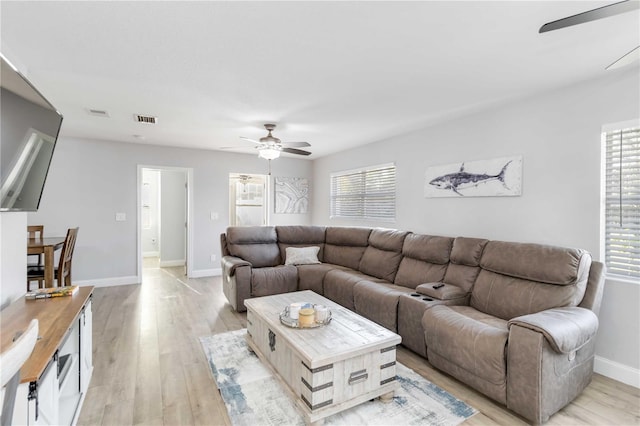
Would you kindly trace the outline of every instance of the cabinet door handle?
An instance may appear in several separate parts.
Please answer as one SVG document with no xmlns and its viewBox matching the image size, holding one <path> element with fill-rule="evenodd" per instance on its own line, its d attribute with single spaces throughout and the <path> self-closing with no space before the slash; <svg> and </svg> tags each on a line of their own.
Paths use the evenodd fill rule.
<svg viewBox="0 0 640 426">
<path fill-rule="evenodd" d="M 275 351 L 276 340 L 276 336 L 274 332 L 271 330 L 269 330 L 269 346 L 272 352 Z"/>
<path fill-rule="evenodd" d="M 365 369 L 354 372 L 352 372 L 348 380 L 348 384 L 351 385 L 368 379 L 368 374 L 366 369 Z"/>
</svg>

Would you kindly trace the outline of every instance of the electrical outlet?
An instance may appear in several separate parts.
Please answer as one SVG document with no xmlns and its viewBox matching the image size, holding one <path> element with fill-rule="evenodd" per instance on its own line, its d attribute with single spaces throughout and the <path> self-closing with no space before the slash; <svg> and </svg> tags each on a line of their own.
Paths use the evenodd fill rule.
<svg viewBox="0 0 640 426">
<path fill-rule="evenodd" d="M 211 260 L 211 262 L 215 262 L 217 258 L 218 257 L 214 254 L 211 254 L 210 258 Z"/>
</svg>

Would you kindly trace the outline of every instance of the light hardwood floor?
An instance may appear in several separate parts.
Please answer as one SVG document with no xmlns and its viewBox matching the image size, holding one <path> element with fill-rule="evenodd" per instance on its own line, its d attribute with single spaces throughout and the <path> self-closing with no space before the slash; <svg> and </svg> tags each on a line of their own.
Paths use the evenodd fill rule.
<svg viewBox="0 0 640 426">
<path fill-rule="evenodd" d="M 180 268 L 144 268 L 143 284 L 95 289 L 93 301 L 93 349 L 94 370 L 89 389 L 78 421 L 78 425 L 229 425 L 229 420 L 199 342 L 199 337 L 245 328 L 247 315 L 234 312 L 226 302 L 221 287 L 221 277 L 185 279 Z M 575 401 L 552 417 L 547 425 L 640 425 L 640 390 L 596 374 L 592 383 Z M 510 425 L 527 424 L 524 420 L 454 379 L 433 369 L 424 359 L 401 347 L 398 352 L 398 360 L 480 411 L 464 424 L 471 425 Z"/>
</svg>

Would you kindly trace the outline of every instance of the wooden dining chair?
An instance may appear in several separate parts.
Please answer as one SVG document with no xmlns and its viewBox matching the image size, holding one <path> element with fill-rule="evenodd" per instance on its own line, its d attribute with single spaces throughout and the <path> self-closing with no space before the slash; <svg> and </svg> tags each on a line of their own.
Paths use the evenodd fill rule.
<svg viewBox="0 0 640 426">
<path fill-rule="evenodd" d="M 73 255 L 79 227 L 68 229 L 60 257 L 58 265 L 55 269 L 54 274 L 58 286 L 71 286 L 71 272 Z M 36 280 L 44 282 L 44 266 L 34 266 L 28 268 L 27 280 L 27 286 L 29 287 L 30 282 Z"/>
<path fill-rule="evenodd" d="M 30 239 L 43 238 L 44 227 L 43 225 L 27 225 L 28 238 Z M 33 254 L 28 256 L 28 266 L 38 265 L 42 265 L 43 261 L 43 254 Z M 29 257 L 31 260 L 30 262 Z"/>
</svg>

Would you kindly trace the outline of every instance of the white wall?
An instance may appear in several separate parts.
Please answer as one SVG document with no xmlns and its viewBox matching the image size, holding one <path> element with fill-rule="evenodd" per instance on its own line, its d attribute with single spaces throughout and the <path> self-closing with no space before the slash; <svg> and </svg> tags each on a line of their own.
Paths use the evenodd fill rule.
<svg viewBox="0 0 640 426">
<path fill-rule="evenodd" d="M 0 215 L 0 310 L 13 301 L 23 296 L 26 291 L 27 245 L 27 214 L 22 212 L 2 212 Z"/>
<path fill-rule="evenodd" d="M 186 257 L 185 237 L 186 233 L 185 222 L 186 224 L 187 201 L 186 190 L 185 186 L 186 182 L 186 173 L 183 171 L 161 170 L 160 199 L 161 210 L 160 229 L 161 236 L 160 245 L 160 266 L 175 266 L 184 265 Z"/>
<path fill-rule="evenodd" d="M 320 225 L 358 225 L 391 227 L 436 235 L 485 237 L 490 239 L 542 243 L 588 249 L 597 260 L 600 252 L 600 200 L 601 128 L 603 124 L 625 121 L 640 117 L 640 89 L 639 68 L 635 67 L 610 73 L 606 78 L 578 84 L 419 131 L 319 159 L 314 162 L 313 223 Z M 523 155 L 523 192 L 521 197 L 485 198 L 438 198 L 424 199 L 423 195 L 424 173 L 427 166 L 493 158 L 514 155 Z M 395 223 L 335 220 L 329 219 L 329 176 L 331 172 L 384 163 L 394 161 L 397 167 L 397 219 Z M 598 356 L 629 366 L 637 376 L 640 368 L 640 284 L 626 282 L 608 282 L 604 295 L 597 352 Z"/>
<path fill-rule="evenodd" d="M 263 174 L 267 172 L 267 162 L 255 155 L 175 148 L 61 137 L 56 148 L 39 211 L 28 215 L 29 224 L 44 224 L 47 235 L 64 235 L 68 227 L 80 226 L 79 234 L 74 253 L 73 281 L 88 281 L 101 285 L 136 282 L 137 264 L 136 254 L 137 240 L 136 226 L 137 202 L 137 165 L 148 165 L 194 168 L 193 196 L 194 274 L 203 275 L 217 272 L 220 267 L 220 249 L 219 236 L 228 226 L 228 181 L 230 172 Z M 272 174 L 311 178 L 311 161 L 291 158 L 280 158 L 272 162 Z M 310 214 L 304 215 L 272 215 L 272 224 L 310 224 Z M 127 221 L 115 222 L 115 212 L 125 212 Z M 210 220 L 210 212 L 218 212 L 219 220 Z M 210 262 L 211 253 L 217 256 L 217 261 Z"/>
</svg>

